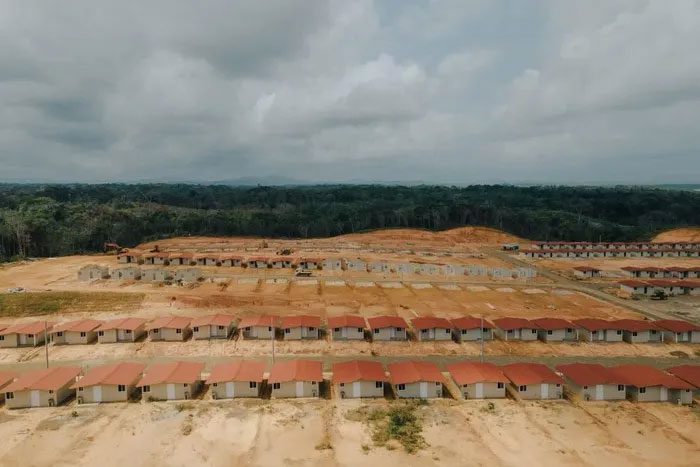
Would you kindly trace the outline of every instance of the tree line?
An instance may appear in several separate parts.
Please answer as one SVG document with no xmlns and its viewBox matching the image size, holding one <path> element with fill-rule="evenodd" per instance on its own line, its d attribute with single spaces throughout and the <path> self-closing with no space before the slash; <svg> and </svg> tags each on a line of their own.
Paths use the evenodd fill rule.
<svg viewBox="0 0 700 467">
<path fill-rule="evenodd" d="M 462 187 L 428 186 L 341 185 L 240 187 L 217 185 L 162 184 L 41 185 L 27 184 L 0 184 L 0 262 L 19 257 L 53 256 L 99 251 L 107 241 L 130 247 L 145 241 L 176 236 L 199 235 L 222 236 L 258 236 L 282 238 L 326 237 L 375 229 L 406 227 L 439 230 L 468 225 L 493 227 L 526 238 L 543 240 L 610 241 L 645 240 L 663 229 L 700 224 L 700 193 L 642 187 L 597 187 L 481 185 Z"/>
</svg>

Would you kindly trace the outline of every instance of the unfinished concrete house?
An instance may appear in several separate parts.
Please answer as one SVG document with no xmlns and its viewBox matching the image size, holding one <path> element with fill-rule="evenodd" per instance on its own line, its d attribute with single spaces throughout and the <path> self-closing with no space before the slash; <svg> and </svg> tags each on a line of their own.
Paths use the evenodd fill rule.
<svg viewBox="0 0 700 467">
<path fill-rule="evenodd" d="M 130 280 L 137 280 L 141 278 L 141 269 L 135 266 L 127 267 L 112 269 L 110 276 L 111 279 L 116 280 L 123 280 L 121 281 Z"/>
<path fill-rule="evenodd" d="M 109 271 L 108 267 L 92 264 L 81 267 L 78 272 L 78 280 L 83 281 L 89 281 L 101 279 L 109 279 Z"/>
</svg>

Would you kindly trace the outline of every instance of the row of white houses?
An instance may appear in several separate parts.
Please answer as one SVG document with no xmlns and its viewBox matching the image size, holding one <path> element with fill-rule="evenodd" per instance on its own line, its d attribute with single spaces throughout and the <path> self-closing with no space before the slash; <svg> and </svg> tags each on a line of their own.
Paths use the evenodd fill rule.
<svg viewBox="0 0 700 467">
<path fill-rule="evenodd" d="M 700 257 L 700 248 L 679 250 L 675 249 L 566 249 L 529 249 L 520 250 L 520 255 L 530 258 L 615 258 L 693 258 Z"/>
<path fill-rule="evenodd" d="M 544 250 L 695 250 L 700 249 L 700 242 L 572 242 L 556 241 L 554 242 L 535 242 L 535 246 L 539 249 Z"/>
<path fill-rule="evenodd" d="M 237 360 L 217 364 L 208 373 L 204 373 L 205 363 L 192 361 L 178 361 L 147 366 L 141 363 L 121 362 L 98 366 L 85 371 L 78 367 L 55 367 L 21 373 L 0 372 L 0 395 L 8 409 L 57 406 L 75 396 L 77 404 L 91 404 L 134 401 L 140 399 L 147 401 L 190 399 L 201 394 L 208 386 L 212 399 L 256 398 L 268 395 L 273 398 L 380 398 L 385 397 L 431 399 L 451 396 L 446 389 L 447 377 L 435 363 L 424 361 L 404 361 L 388 364 L 388 373 L 379 361 L 355 360 L 333 364 L 331 377 L 327 381 L 322 370 L 322 362 L 313 360 L 289 360 L 274 363 L 266 375 L 264 363 L 250 360 Z M 700 386 L 700 366 L 686 365 L 662 370 L 642 365 L 623 365 L 615 367 L 578 363 L 557 366 L 555 371 L 540 363 L 516 363 L 500 366 L 485 362 L 462 361 L 447 366 L 447 371 L 464 399 L 495 399 L 510 396 L 518 400 L 549 400 L 567 397 L 585 400 L 630 400 L 642 402 L 657 402 L 670 401 L 682 404 L 692 404 L 693 394 Z"/>
<path fill-rule="evenodd" d="M 139 280 L 145 282 L 165 282 L 170 281 L 184 283 L 191 283 L 196 282 L 204 278 L 202 270 L 195 268 L 189 268 L 170 270 L 163 268 L 141 268 L 134 266 L 128 266 L 109 269 L 108 267 L 92 264 L 81 267 L 77 274 L 79 281 L 91 281 L 101 279 L 110 279 L 124 281 L 130 281 Z"/>
<path fill-rule="evenodd" d="M 661 292 L 669 296 L 686 295 L 700 295 L 700 281 L 655 279 L 641 280 L 630 279 L 618 282 L 621 292 L 631 296 L 653 296 Z"/>
<path fill-rule="evenodd" d="M 79 345 L 95 343 L 135 342 L 141 340 L 182 342 L 190 339 L 231 339 L 238 333 L 239 339 L 253 339 L 314 340 L 320 339 L 324 328 L 330 340 L 407 341 L 413 336 L 416 341 L 451 341 L 462 342 L 498 339 L 508 341 L 577 342 L 575 341 L 647 343 L 669 342 L 678 343 L 700 343 L 700 326 L 682 320 L 621 320 L 581 319 L 571 321 L 559 318 L 528 319 L 512 317 L 499 318 L 492 321 L 470 316 L 453 319 L 433 317 L 412 318 L 410 328 L 407 321 L 397 316 L 378 316 L 369 318 L 353 315 L 329 317 L 325 327 L 318 316 L 301 315 L 281 317 L 267 315 L 247 316 L 239 320 L 234 315 L 215 314 L 193 318 L 178 316 L 164 316 L 149 321 L 138 317 L 121 318 L 105 321 L 90 319 L 83 319 L 56 324 L 39 321 L 0 326 L 0 348 L 35 346 L 42 345 L 47 340 L 55 345 Z"/>
<path fill-rule="evenodd" d="M 516 268 L 491 268 L 480 265 L 448 264 L 417 261 L 396 262 L 379 260 L 367 260 L 359 258 L 310 258 L 286 256 L 269 257 L 265 256 L 244 257 L 225 253 L 205 253 L 197 254 L 184 252 L 167 252 L 145 253 L 132 251 L 119 254 L 117 258 L 120 263 L 159 266 L 200 266 L 243 267 L 253 269 L 293 269 L 343 271 L 364 272 L 386 274 L 409 274 L 459 276 L 490 276 L 500 278 L 536 278 L 536 269 L 524 267 Z"/>
</svg>

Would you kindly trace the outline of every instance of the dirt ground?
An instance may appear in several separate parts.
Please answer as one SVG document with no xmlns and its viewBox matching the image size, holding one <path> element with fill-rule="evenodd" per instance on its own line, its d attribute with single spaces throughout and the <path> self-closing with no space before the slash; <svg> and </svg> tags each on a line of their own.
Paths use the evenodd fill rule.
<svg viewBox="0 0 700 467">
<path fill-rule="evenodd" d="M 608 465 L 629 466 L 662 465 L 697 465 L 700 460 L 700 420 L 697 409 L 666 404 L 594 403 L 576 405 L 566 402 L 515 402 L 510 400 L 494 401 L 492 410 L 485 401 L 435 400 L 417 410 L 427 446 L 414 454 L 405 453 L 400 445 L 374 446 L 368 423 L 347 416 L 363 404 L 377 409 L 399 402 L 309 400 L 297 401 L 238 400 L 116 404 L 75 406 L 0 412 L 0 465 L 146 465 L 150 466 L 233 465 L 267 466 L 288 465 L 304 466 L 409 465 Z"/>
<path fill-rule="evenodd" d="M 675 229 L 660 233 L 652 239 L 652 242 L 696 242 L 700 241 L 700 227 L 689 227 L 687 228 L 683 228 Z"/>
</svg>

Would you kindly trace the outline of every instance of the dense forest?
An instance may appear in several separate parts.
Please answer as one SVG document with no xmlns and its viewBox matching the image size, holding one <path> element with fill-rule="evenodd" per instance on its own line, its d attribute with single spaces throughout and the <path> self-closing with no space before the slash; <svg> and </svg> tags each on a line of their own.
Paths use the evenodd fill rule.
<svg viewBox="0 0 700 467">
<path fill-rule="evenodd" d="M 661 230 L 679 226 L 700 225 L 700 193 L 638 187 L 575 187 L 553 186 L 521 187 L 504 185 L 459 187 L 427 186 L 333 185 L 284 187 L 243 187 L 172 184 L 38 185 L 0 185 L 0 261 L 18 257 L 49 256 L 98 251 L 107 240 L 131 247 L 145 240 L 184 235 L 242 235 L 276 237 L 323 237 L 382 228 L 405 227 L 439 230 L 468 225 L 491 226 L 526 238 L 548 240 L 596 240 L 619 241 L 645 239 Z"/>
</svg>

